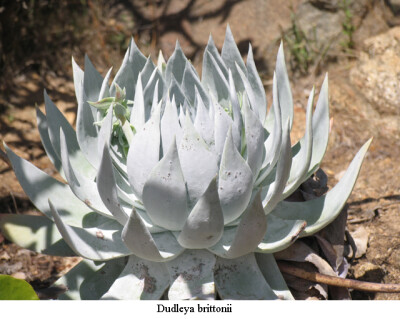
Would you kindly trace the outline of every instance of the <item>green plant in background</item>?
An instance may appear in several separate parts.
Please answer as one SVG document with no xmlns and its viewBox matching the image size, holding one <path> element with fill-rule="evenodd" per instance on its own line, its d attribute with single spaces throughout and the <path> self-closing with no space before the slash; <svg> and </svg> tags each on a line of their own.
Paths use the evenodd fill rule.
<svg viewBox="0 0 400 319">
<path fill-rule="evenodd" d="M 292 8 L 291 17 L 291 27 L 287 33 L 283 34 L 283 40 L 287 43 L 290 53 L 291 59 L 292 69 L 298 69 L 302 73 L 307 73 L 310 65 L 314 59 L 310 50 L 310 41 L 302 29 L 298 26 L 295 15 Z"/>
<path fill-rule="evenodd" d="M 355 31 L 355 26 L 352 21 L 353 15 L 351 11 L 350 6 L 351 1 L 349 0 L 343 0 L 342 3 L 341 8 L 344 12 L 345 16 L 343 23 L 342 22 L 343 33 L 346 37 L 346 40 L 341 43 L 341 44 L 345 50 L 353 49 L 354 48 L 354 44 L 353 35 Z"/>
<path fill-rule="evenodd" d="M 293 102 L 282 46 L 279 48 L 273 84 L 273 102 L 268 114 L 265 92 L 255 66 L 251 45 L 245 64 L 228 27 L 221 55 L 211 37 L 205 50 L 201 81 L 177 42 L 174 53 L 166 63 L 161 53 L 156 65 L 142 54 L 132 40 L 121 66 L 110 86 L 110 70 L 103 79 L 86 56 L 84 72 L 73 60 L 74 81 L 78 106 L 76 132 L 45 93 L 46 115 L 37 109 L 38 127 L 46 153 L 67 183 L 59 182 L 17 155 L 5 144 L 7 154 L 18 179 L 28 196 L 44 216 L 1 215 L 0 226 L 5 237 L 20 245 L 46 254 L 62 256 L 78 255 L 83 260 L 58 281 L 70 289 L 60 298 L 69 299 L 213 299 L 218 296 L 225 299 L 293 299 L 277 266 L 273 253 L 285 249 L 297 238 L 312 235 L 333 221 L 340 212 L 352 190 L 370 141 L 360 149 L 340 182 L 324 196 L 304 202 L 284 201 L 318 169 L 327 148 L 329 129 L 328 83 L 327 77 L 321 88 L 314 113 L 314 88 L 310 93 L 307 109 L 305 135 L 295 144 L 291 146 L 290 133 L 293 122 Z"/>
<path fill-rule="evenodd" d="M 31 285 L 24 280 L 13 278 L 12 276 L 4 275 L 0 274 L 0 300 L 40 300 Z"/>
</svg>

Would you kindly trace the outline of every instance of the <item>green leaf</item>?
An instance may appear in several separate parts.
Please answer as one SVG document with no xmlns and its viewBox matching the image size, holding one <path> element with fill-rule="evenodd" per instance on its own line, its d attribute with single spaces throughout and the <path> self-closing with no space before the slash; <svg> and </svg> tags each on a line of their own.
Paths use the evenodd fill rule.
<svg viewBox="0 0 400 319">
<path fill-rule="evenodd" d="M 25 280 L 17 279 L 7 275 L 0 274 L 0 300 L 40 300 L 31 285 L 28 284 Z"/>
<path fill-rule="evenodd" d="M 105 110 L 107 110 L 114 101 L 116 99 L 113 97 L 107 97 L 95 102 L 87 101 L 89 104 L 90 105 L 98 109 Z"/>
</svg>

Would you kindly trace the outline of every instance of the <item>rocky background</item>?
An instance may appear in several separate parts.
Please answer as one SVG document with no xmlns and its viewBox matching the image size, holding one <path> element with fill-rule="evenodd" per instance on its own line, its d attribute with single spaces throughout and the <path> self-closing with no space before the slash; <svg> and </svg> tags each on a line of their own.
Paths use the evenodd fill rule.
<svg viewBox="0 0 400 319">
<path fill-rule="evenodd" d="M 285 1 L 263 0 L 208 0 L 54 1 L 2 0 L 0 6 L 0 140 L 4 140 L 16 152 L 50 174 L 54 171 L 44 153 L 36 127 L 35 106 L 43 108 L 43 89 L 46 88 L 50 96 L 71 122 L 75 122 L 76 106 L 72 81 L 71 56 L 82 66 L 86 52 L 103 75 L 110 66 L 118 68 L 131 36 L 146 55 L 150 54 L 155 59 L 160 48 L 167 59 L 172 53 L 177 39 L 200 73 L 203 50 L 211 34 L 218 48 L 222 46 L 228 22 L 241 52 L 246 57 L 249 41 L 252 45 L 255 59 L 268 96 L 271 102 L 272 78 L 278 46 L 283 40 L 295 104 L 295 125 L 292 136 L 294 142 L 302 135 L 305 119 L 305 107 L 309 92 L 314 84 L 318 90 L 327 71 L 329 75 L 329 81 L 332 128 L 328 150 L 322 168 L 328 176 L 328 186 L 335 184 L 361 145 L 370 137 L 374 138 L 357 183 L 348 204 L 347 228 L 357 244 L 358 250 L 351 262 L 349 277 L 368 281 L 400 284 L 400 0 L 299 0 Z M 0 235 L 0 272 L 30 281 L 36 289 L 45 288 L 58 276 L 76 262 L 76 258 L 54 258 L 29 252 L 7 241 Z M 19 213 L 38 214 L 24 194 L 8 164 L 0 158 L 0 213 Z M 364 293 L 353 291 L 352 299 L 400 299 L 400 294 Z"/>
</svg>

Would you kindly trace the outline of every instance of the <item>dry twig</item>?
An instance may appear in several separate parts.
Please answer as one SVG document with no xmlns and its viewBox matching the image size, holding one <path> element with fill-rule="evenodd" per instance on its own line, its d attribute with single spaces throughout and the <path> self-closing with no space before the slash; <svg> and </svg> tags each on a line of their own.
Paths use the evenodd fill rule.
<svg viewBox="0 0 400 319">
<path fill-rule="evenodd" d="M 390 284 L 374 283 L 341 278 L 322 274 L 314 272 L 309 272 L 284 262 L 280 262 L 278 263 L 280 270 L 284 273 L 289 274 L 293 276 L 307 280 L 318 283 L 325 284 L 332 286 L 341 287 L 362 291 L 373 292 L 396 293 L 400 293 L 400 284 Z"/>
</svg>

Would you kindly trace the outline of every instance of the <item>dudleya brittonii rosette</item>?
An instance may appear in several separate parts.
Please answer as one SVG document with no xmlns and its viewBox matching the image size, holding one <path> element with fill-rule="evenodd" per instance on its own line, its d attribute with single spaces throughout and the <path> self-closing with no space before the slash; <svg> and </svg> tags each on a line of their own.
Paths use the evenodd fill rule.
<svg viewBox="0 0 400 319">
<path fill-rule="evenodd" d="M 283 201 L 317 170 L 327 147 L 329 129 L 328 80 L 323 82 L 313 114 L 314 88 L 308 100 L 305 135 L 297 144 L 291 147 L 290 135 L 293 119 L 293 103 L 282 47 L 279 48 L 273 84 L 273 100 L 268 115 L 265 92 L 255 66 L 251 46 L 244 64 L 229 28 L 220 55 L 211 38 L 204 53 L 201 81 L 192 64 L 188 61 L 178 43 L 167 64 L 160 53 L 157 65 L 145 58 L 132 40 L 120 69 L 109 86 L 110 70 L 103 79 L 86 57 L 84 71 L 73 61 L 74 82 L 78 104 L 76 132 L 45 93 L 46 115 L 37 109 L 38 126 L 45 151 L 67 183 L 61 183 L 16 155 L 6 146 L 7 153 L 22 187 L 35 205 L 45 216 L 6 215 L 1 218 L 1 229 L 7 237 L 20 245 L 48 254 L 63 256 L 76 255 L 83 257 L 82 261 L 59 281 L 70 288 L 62 297 L 76 299 L 158 299 L 165 295 L 170 299 L 215 298 L 217 294 L 224 299 L 292 299 L 272 254 L 289 246 L 296 238 L 313 234 L 331 222 L 339 214 L 353 187 L 369 143 L 365 144 L 357 154 L 340 182 L 324 196 L 304 202 L 289 202 Z"/>
</svg>

